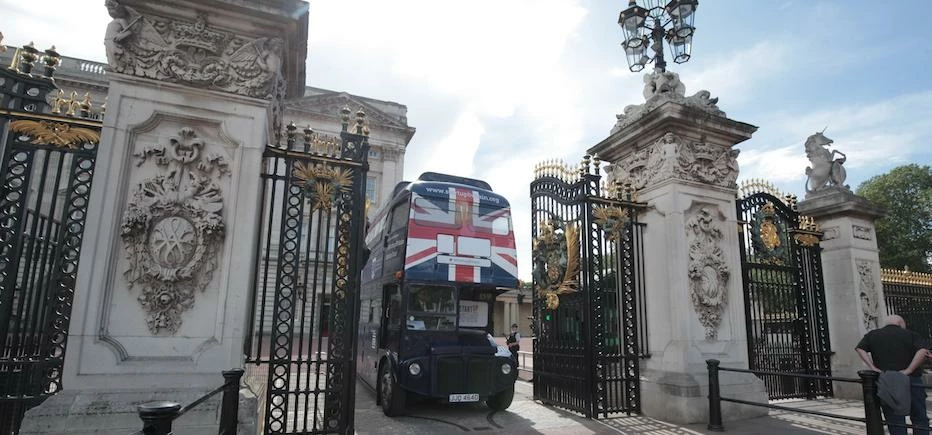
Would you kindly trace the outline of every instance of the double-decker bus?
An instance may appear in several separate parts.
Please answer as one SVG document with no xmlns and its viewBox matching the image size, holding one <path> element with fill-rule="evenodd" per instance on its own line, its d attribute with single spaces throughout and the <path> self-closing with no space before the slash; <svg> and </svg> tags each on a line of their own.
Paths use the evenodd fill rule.
<svg viewBox="0 0 932 435">
<path fill-rule="evenodd" d="M 376 391 L 377 401 L 388 416 L 404 414 L 408 399 L 427 398 L 448 402 L 484 402 L 494 410 L 506 409 L 512 402 L 517 371 L 516 363 L 503 346 L 497 346 L 491 337 L 495 296 L 518 286 L 516 253 L 509 203 L 484 181 L 427 172 L 416 181 L 398 183 L 389 202 L 375 215 L 365 237 L 369 254 L 361 279 L 361 304 L 357 361 L 358 376 Z"/>
</svg>

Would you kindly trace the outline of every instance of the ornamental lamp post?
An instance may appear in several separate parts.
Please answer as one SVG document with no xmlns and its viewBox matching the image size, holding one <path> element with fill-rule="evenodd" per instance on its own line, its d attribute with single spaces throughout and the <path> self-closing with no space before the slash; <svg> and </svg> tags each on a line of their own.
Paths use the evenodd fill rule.
<svg viewBox="0 0 932 435">
<path fill-rule="evenodd" d="M 664 0 L 644 0 L 645 7 L 639 6 L 635 0 L 629 0 L 629 7 L 621 12 L 618 21 L 624 32 L 625 40 L 623 44 L 629 68 L 633 72 L 640 71 L 653 60 L 656 71 L 665 72 L 666 64 L 663 54 L 663 39 L 668 41 L 674 63 L 684 63 L 690 59 L 695 12 L 698 6 L 698 0 L 671 0 L 664 5 Z M 647 54 L 648 44 L 653 53 L 652 57 Z"/>
</svg>

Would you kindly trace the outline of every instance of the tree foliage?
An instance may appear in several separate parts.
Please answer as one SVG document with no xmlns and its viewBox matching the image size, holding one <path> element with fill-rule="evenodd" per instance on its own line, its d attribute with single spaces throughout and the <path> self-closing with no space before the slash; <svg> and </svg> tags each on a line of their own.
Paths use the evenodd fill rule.
<svg viewBox="0 0 932 435">
<path fill-rule="evenodd" d="M 876 229 L 880 260 L 883 267 L 901 269 L 905 266 L 914 271 L 932 272 L 932 167 L 911 164 L 897 167 L 886 173 L 871 178 L 860 185 L 856 193 L 885 208 L 888 214 L 876 221 Z"/>
</svg>

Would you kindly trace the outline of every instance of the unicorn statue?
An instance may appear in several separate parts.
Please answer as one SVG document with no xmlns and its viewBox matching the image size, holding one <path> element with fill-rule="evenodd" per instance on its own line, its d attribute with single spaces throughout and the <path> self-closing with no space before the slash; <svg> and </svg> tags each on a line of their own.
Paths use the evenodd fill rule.
<svg viewBox="0 0 932 435">
<path fill-rule="evenodd" d="M 812 166 L 806 168 L 805 173 L 807 175 L 806 192 L 811 193 L 831 187 L 850 188 L 843 184 L 846 178 L 846 172 L 842 164 L 846 161 L 846 155 L 836 150 L 829 151 L 828 146 L 834 141 L 824 136 L 823 132 L 818 132 L 806 138 L 805 146 L 806 154 Z"/>
</svg>

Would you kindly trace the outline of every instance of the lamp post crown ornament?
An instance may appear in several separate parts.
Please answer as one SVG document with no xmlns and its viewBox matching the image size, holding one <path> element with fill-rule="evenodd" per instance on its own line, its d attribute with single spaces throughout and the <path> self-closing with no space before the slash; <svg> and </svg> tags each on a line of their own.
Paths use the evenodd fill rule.
<svg viewBox="0 0 932 435">
<path fill-rule="evenodd" d="M 616 115 L 616 122 L 610 133 L 614 134 L 653 109 L 668 101 L 672 101 L 699 109 L 718 116 L 726 116 L 724 112 L 717 107 L 718 98 L 712 98 L 710 91 L 702 90 L 687 98 L 685 86 L 676 73 L 667 70 L 663 52 L 663 41 L 667 40 L 675 63 L 683 63 L 689 60 L 691 56 L 692 37 L 695 30 L 693 23 L 698 4 L 698 0 L 671 0 L 665 4 L 663 0 L 644 0 L 646 7 L 639 6 L 635 0 L 629 0 L 629 7 L 621 12 L 618 22 L 624 32 L 625 40 L 623 44 L 630 70 L 634 72 L 640 71 L 649 63 L 653 62 L 655 67 L 653 72 L 645 74 L 643 93 L 645 100 L 643 104 L 625 106 L 624 113 Z M 653 56 L 648 55 L 648 47 L 653 51 Z"/>
</svg>

